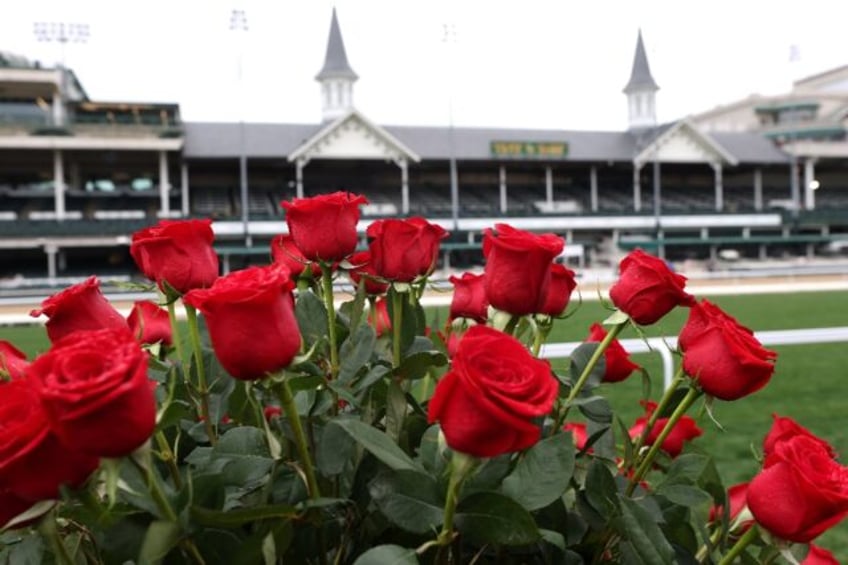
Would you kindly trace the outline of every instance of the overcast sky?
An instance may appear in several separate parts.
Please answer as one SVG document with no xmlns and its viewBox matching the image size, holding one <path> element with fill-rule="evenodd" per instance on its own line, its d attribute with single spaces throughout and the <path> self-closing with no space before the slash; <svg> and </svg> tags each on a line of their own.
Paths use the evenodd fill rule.
<svg viewBox="0 0 848 565">
<path fill-rule="evenodd" d="M 178 102 L 185 121 L 240 121 L 314 123 L 320 120 L 319 86 L 313 79 L 323 63 L 332 8 L 336 7 L 350 63 L 360 78 L 354 89 L 355 106 L 380 125 L 447 125 L 452 117 L 455 125 L 518 128 L 619 130 L 626 128 L 626 104 L 622 89 L 629 77 L 638 28 L 642 30 L 653 75 L 661 89 L 657 96 L 659 121 L 669 121 L 756 93 L 771 94 L 787 91 L 793 80 L 848 63 L 848 3 L 844 0 L 718 0 L 704 1 L 666 0 L 299 0 L 40 0 L 36 2 L 0 1 L 0 48 L 51 64 L 62 58 L 60 44 L 35 41 L 33 22 L 87 23 L 91 34 L 86 44 L 67 44 L 64 56 L 68 66 L 74 68 L 92 100 Z M 228 30 L 231 10 L 245 9 L 250 30 L 242 34 Z M 454 42 L 443 41 L 445 23 L 456 29 Z M 238 53 L 242 53 L 242 76 L 238 79 Z"/>
</svg>

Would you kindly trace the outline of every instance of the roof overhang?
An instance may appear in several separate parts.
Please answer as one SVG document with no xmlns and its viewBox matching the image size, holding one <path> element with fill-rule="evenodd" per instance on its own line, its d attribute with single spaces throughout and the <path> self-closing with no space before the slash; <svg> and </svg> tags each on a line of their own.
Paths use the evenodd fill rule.
<svg viewBox="0 0 848 565">
<path fill-rule="evenodd" d="M 634 162 L 638 167 L 652 161 L 665 162 L 701 162 L 715 164 L 725 164 L 733 166 L 738 165 L 738 159 L 730 153 L 710 136 L 688 119 L 684 119 L 677 122 L 641 149 L 634 158 Z"/>
</svg>

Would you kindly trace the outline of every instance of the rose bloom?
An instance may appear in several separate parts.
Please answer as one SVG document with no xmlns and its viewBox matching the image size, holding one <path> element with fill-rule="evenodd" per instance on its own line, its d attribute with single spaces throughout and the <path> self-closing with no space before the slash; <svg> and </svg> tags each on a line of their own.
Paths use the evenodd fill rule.
<svg viewBox="0 0 848 565">
<path fill-rule="evenodd" d="M 694 419 L 686 414 L 680 418 L 662 444 L 660 448 L 672 458 L 676 457 L 682 452 L 684 444 L 702 435 L 702 431 L 697 425 Z M 644 431 L 650 416 L 658 406 L 654 401 L 642 402 L 646 409 L 646 415 L 638 418 L 633 427 L 629 429 L 629 434 L 632 439 L 638 438 Z M 657 420 L 645 440 L 645 445 L 653 445 L 668 422 L 670 418 L 662 417 Z"/>
<path fill-rule="evenodd" d="M 810 544 L 808 553 L 804 560 L 801 563 L 801 565 L 840 565 L 838 561 L 831 552 L 815 545 Z"/>
<path fill-rule="evenodd" d="M 449 319 L 468 318 L 480 323 L 485 323 L 488 316 L 488 300 L 485 289 L 485 275 L 477 275 L 466 272 L 460 277 L 450 276 L 449 280 L 454 287 L 450 309 Z"/>
<path fill-rule="evenodd" d="M 153 301 L 135 301 L 133 307 L 127 318 L 127 322 L 133 335 L 140 344 L 152 344 L 160 342 L 169 347 L 172 343 L 172 329 L 168 312 Z"/>
<path fill-rule="evenodd" d="M 631 375 L 633 371 L 641 367 L 631 361 L 628 353 L 621 344 L 618 339 L 613 339 L 604 352 L 605 369 L 602 381 L 611 383 L 623 381 Z M 585 341 L 601 343 L 607 334 L 602 325 L 594 322 L 590 327 L 590 331 L 588 336 Z"/>
<path fill-rule="evenodd" d="M 379 280 L 375 270 L 371 261 L 370 252 L 366 250 L 356 253 L 351 256 L 349 261 L 353 266 L 348 273 L 354 285 L 358 286 L 363 279 L 365 282 L 365 292 L 370 295 L 381 295 L 386 293 L 388 289 L 388 283 Z"/>
<path fill-rule="evenodd" d="M 0 381 L 4 374 L 10 379 L 18 379 L 23 377 L 30 363 L 27 359 L 25 354 L 19 350 L 11 343 L 5 340 L 0 340 Z"/>
<path fill-rule="evenodd" d="M 585 450 L 588 439 L 587 429 L 585 423 L 569 422 L 564 425 L 563 430 L 572 433 L 575 447 L 580 451 Z M 588 452 L 593 452 L 592 448 L 589 448 Z"/>
<path fill-rule="evenodd" d="M 649 325 L 656 322 L 676 306 L 691 306 L 694 302 L 694 297 L 684 291 L 686 278 L 681 275 L 671 272 L 665 261 L 646 253 L 640 249 L 636 249 L 627 255 L 620 263 L 620 275 L 618 281 L 610 288 L 610 297 L 615 306 L 630 316 L 639 325 Z"/>
<path fill-rule="evenodd" d="M 330 194 L 324 194 L 306 198 L 294 198 L 292 202 L 284 201 L 281 204 L 284 209 L 288 229 L 297 247 L 308 260 L 315 261 L 333 262 L 342 260 L 354 252 L 358 240 L 356 227 L 360 217 L 359 205 L 369 203 L 366 197 L 342 191 Z"/>
<path fill-rule="evenodd" d="M 370 325 L 374 328 L 377 337 L 380 337 L 387 333 L 391 333 L 392 327 L 388 309 L 388 303 L 384 297 L 380 297 L 375 302 L 373 310 L 369 312 L 368 321 Z"/>
<path fill-rule="evenodd" d="M 245 380 L 260 379 L 289 365 L 300 349 L 301 338 L 294 312 L 294 303 L 291 291 L 294 286 L 285 267 L 275 264 L 264 267 L 251 267 L 231 273 L 218 279 L 211 288 L 191 291 L 184 297 L 185 303 L 201 311 L 205 318 L 214 352 L 222 365 L 234 378 Z"/>
<path fill-rule="evenodd" d="M 156 401 L 147 375 L 148 357 L 128 332 L 108 329 L 75 333 L 57 342 L 46 352 L 33 361 L 29 374 L 40 397 L 51 427 L 62 442 L 92 456 L 119 457 L 130 454 L 153 434 L 156 416 Z"/>
<path fill-rule="evenodd" d="M 419 278 L 428 276 L 435 268 L 438 258 L 440 243 L 449 234 L 441 226 L 431 223 L 419 216 L 406 219 L 388 219 L 378 220 L 369 225 L 366 232 L 369 239 L 369 250 L 374 271 L 383 279 L 395 282 L 409 283 Z"/>
<path fill-rule="evenodd" d="M 553 376 L 548 362 L 534 358 L 518 340 L 509 335 L 486 326 L 479 325 L 469 328 L 460 341 L 450 369 L 438 383 L 428 407 L 429 422 L 439 421 L 448 445 L 455 450 L 478 457 L 493 457 L 501 454 L 523 450 L 537 443 L 540 437 L 540 427 L 537 419 L 550 412 L 558 392 L 558 383 Z"/>
<path fill-rule="evenodd" d="M 549 269 L 549 280 L 544 298 L 539 308 L 537 313 L 555 317 L 562 315 L 565 311 L 570 301 L 571 295 L 577 285 L 574 272 L 563 265 L 558 263 L 552 263 Z"/>
<path fill-rule="evenodd" d="M 45 325 L 49 339 L 54 342 L 74 332 L 79 331 L 109 328 L 128 330 L 127 322 L 123 317 L 112 305 L 101 292 L 99 280 L 93 276 L 80 283 L 71 286 L 49 297 L 42 302 L 40 309 L 35 309 L 30 312 L 30 316 L 37 317 L 43 314 L 49 318 Z"/>
<path fill-rule="evenodd" d="M 313 278 L 317 278 L 321 276 L 321 266 L 317 263 L 308 261 L 300 250 L 296 245 L 291 235 L 287 234 L 282 234 L 274 237 L 270 243 L 270 248 L 273 262 L 284 265 L 290 272 L 292 278 L 297 278 L 301 276 L 305 273 Z"/>
<path fill-rule="evenodd" d="M 774 360 L 778 354 L 764 348 L 749 329 L 742 326 L 732 317 L 707 300 L 692 306 L 688 319 L 681 332 L 678 343 L 683 353 L 682 367 L 699 385 L 705 393 L 723 400 L 735 400 L 757 391 L 766 385 L 774 372 Z"/>
<path fill-rule="evenodd" d="M 211 219 L 198 220 L 160 221 L 156 226 L 148 227 L 133 233 L 130 248 L 131 255 L 139 268 L 147 278 L 154 281 L 165 291 L 164 283 L 182 294 L 196 288 L 204 288 L 210 286 L 218 276 L 219 268 L 218 257 L 213 248 L 214 234 L 211 227 Z"/>
<path fill-rule="evenodd" d="M 547 296 L 552 260 L 562 252 L 564 245 L 562 238 L 552 234 L 539 235 L 516 229 L 506 224 L 496 224 L 495 229 L 486 230 L 483 239 L 483 254 L 485 258 L 485 288 L 490 303 L 494 308 L 518 316 L 535 313 L 543 306 Z"/>
<path fill-rule="evenodd" d="M 807 543 L 841 521 L 848 513 L 848 469 L 835 460 L 821 442 L 804 434 L 799 434 L 776 442 L 771 453 L 765 458 L 762 471 L 750 481 L 747 496 L 747 505 L 758 524 L 779 538 L 799 543 Z"/>
<path fill-rule="evenodd" d="M 801 435 L 805 436 L 819 443 L 822 448 L 829 454 L 831 458 L 837 458 L 837 454 L 831 445 L 823 439 L 816 436 L 792 419 L 787 417 L 783 417 L 773 414 L 773 421 L 772 426 L 763 441 L 763 451 L 764 457 L 768 457 L 774 450 L 775 445 L 780 442 Z"/>
<path fill-rule="evenodd" d="M 0 489 L 11 491 L 16 497 L 32 503 L 48 499 L 59 498 L 59 485 L 68 485 L 75 488 L 80 486 L 99 465 L 99 459 L 80 451 L 79 445 L 65 446 L 50 428 L 44 408 L 28 377 L 0 385 Z"/>
</svg>

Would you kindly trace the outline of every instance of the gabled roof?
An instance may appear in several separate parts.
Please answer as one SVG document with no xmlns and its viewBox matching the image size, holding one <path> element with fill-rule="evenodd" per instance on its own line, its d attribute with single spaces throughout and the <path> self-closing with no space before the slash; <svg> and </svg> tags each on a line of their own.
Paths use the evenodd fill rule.
<svg viewBox="0 0 848 565">
<path fill-rule="evenodd" d="M 630 80 L 624 88 L 623 92 L 629 94 L 633 92 L 648 90 L 655 91 L 660 89 L 654 80 L 651 73 L 643 41 L 641 31 L 639 29 Z"/>
<path fill-rule="evenodd" d="M 346 52 L 337 17 L 335 8 L 333 8 L 330 30 L 324 64 L 315 79 L 321 81 L 326 79 L 339 78 L 353 80 L 357 80 L 358 76 L 352 69 L 347 59 Z"/>
<path fill-rule="evenodd" d="M 669 128 L 667 125 L 662 133 L 656 136 L 637 153 L 634 158 L 634 162 L 641 163 L 647 162 L 653 158 L 653 154 L 659 152 L 661 146 L 675 135 L 681 132 L 689 136 L 715 154 L 725 163 L 734 166 L 738 164 L 738 159 L 728 151 L 712 137 L 704 132 L 688 119 L 683 119 L 672 124 Z"/>
</svg>

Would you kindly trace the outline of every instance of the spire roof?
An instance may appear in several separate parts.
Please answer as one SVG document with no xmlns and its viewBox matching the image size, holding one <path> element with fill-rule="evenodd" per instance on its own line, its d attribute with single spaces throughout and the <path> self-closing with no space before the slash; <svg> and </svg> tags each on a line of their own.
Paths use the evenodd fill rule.
<svg viewBox="0 0 848 565">
<path fill-rule="evenodd" d="M 655 91 L 660 89 L 652 77 L 640 29 L 638 35 L 637 42 L 630 79 L 624 89 L 624 93 L 629 93 L 641 90 L 648 90 Z"/>
<path fill-rule="evenodd" d="M 333 11 L 324 65 L 316 77 L 318 81 L 333 78 L 340 78 L 354 80 L 358 79 L 358 75 L 353 71 L 348 62 L 344 45 L 336 13 L 335 6 Z"/>
</svg>

